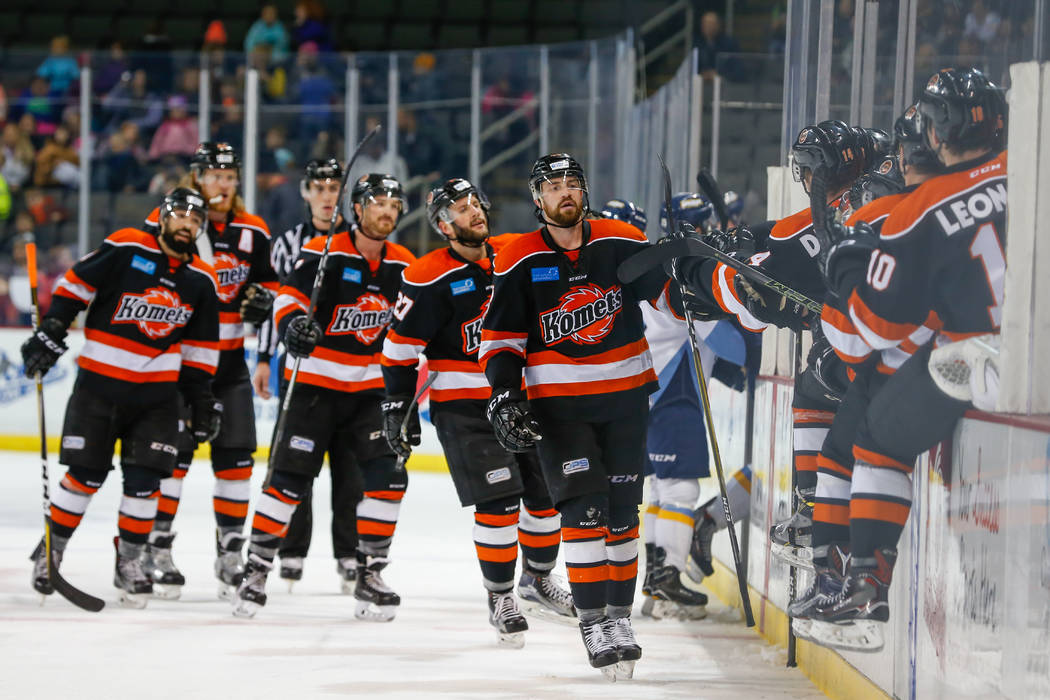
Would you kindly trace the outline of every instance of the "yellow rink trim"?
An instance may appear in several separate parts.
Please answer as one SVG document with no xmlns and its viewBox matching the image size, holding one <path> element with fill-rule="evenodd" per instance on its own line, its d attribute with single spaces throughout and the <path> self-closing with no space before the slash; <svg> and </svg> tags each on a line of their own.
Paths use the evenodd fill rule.
<svg viewBox="0 0 1050 700">
<path fill-rule="evenodd" d="M 407 466 L 408 470 L 416 472 L 443 473 L 448 473 L 446 459 L 441 455 L 419 454 L 413 454 L 408 461 Z M 38 437 L 33 437 L 14 435 L 0 435 L 0 450 L 34 452 L 38 452 L 40 448 L 40 442 Z M 57 457 L 60 447 L 60 437 L 49 437 L 47 441 L 48 455 Z M 194 456 L 198 459 L 203 459 L 210 456 L 210 446 L 206 443 L 198 448 Z M 269 456 L 269 446 L 258 448 L 254 455 L 260 461 L 266 461 Z M 120 454 L 119 440 L 114 451 L 116 456 Z"/>
<path fill-rule="evenodd" d="M 799 668 L 825 695 L 836 700 L 875 699 L 890 699 L 891 697 L 842 657 L 832 650 L 799 638 L 796 644 L 796 658 Z M 765 598 L 753 587 L 748 585 L 749 592 L 756 621 L 756 631 L 771 644 L 786 648 L 789 619 L 785 613 Z M 713 562 L 715 570 L 714 576 L 704 578 L 703 585 L 725 604 L 735 608 L 741 608 L 740 595 L 735 571 L 715 558 Z"/>
</svg>

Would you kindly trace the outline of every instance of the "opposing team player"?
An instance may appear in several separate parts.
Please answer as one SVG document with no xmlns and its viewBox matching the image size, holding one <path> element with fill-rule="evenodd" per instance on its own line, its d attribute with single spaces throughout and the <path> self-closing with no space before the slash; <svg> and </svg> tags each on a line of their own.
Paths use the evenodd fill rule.
<svg viewBox="0 0 1050 700">
<path fill-rule="evenodd" d="M 244 322 L 261 324 L 269 315 L 278 279 L 269 261 L 270 235 L 264 220 L 245 211 L 243 199 L 237 194 L 240 178 L 240 161 L 234 149 L 225 143 L 201 142 L 191 161 L 191 171 L 184 182 L 201 192 L 208 208 L 205 233 L 196 240 L 199 253 L 213 264 L 219 284 L 219 363 L 212 389 L 225 409 L 221 432 L 211 440 L 211 457 L 215 478 L 213 505 L 217 527 L 215 573 L 219 581 L 219 597 L 228 598 L 243 574 L 244 525 L 247 516 L 253 453 L 257 447 L 251 385 L 244 350 Z M 179 503 L 182 487 L 196 444 L 185 435 L 179 444 L 178 464 L 173 474 L 161 482 L 160 506 L 147 551 L 146 569 L 162 597 L 177 598 L 185 579 L 172 560 L 173 522 Z M 157 231 L 160 210 L 154 210 L 146 220 L 146 231 Z"/>
<path fill-rule="evenodd" d="M 200 192 L 178 187 L 165 197 L 158 214 L 159 236 L 126 227 L 108 236 L 100 247 L 77 262 L 58 282 L 50 308 L 34 334 L 21 346 L 27 376 L 48 372 L 66 348 L 63 342 L 76 315 L 87 307 L 84 346 L 78 359 L 79 371 L 66 410 L 59 461 L 69 468 L 51 498 L 52 550 L 56 568 L 90 501 L 108 476 L 116 440 L 120 439 L 123 492 L 119 513 L 114 580 L 123 605 L 144 608 L 153 587 L 140 561 L 157 511 L 160 481 L 175 469 L 180 418 L 176 396 L 181 393 L 189 410 L 188 431 L 201 442 L 218 433 L 222 408 L 212 395 L 210 385 L 219 360 L 217 283 L 212 268 L 194 255 L 194 241 L 205 221 L 206 206 Z M 33 587 L 40 593 L 52 594 L 42 540 L 34 555 Z"/>
<path fill-rule="evenodd" d="M 319 472 L 325 452 L 339 457 L 331 460 L 331 468 L 360 468 L 365 493 L 356 510 L 359 538 L 355 594 L 357 618 L 388 621 L 394 617 L 401 598 L 384 582 L 380 572 L 387 566 L 402 497 L 407 485 L 407 473 L 400 465 L 383 436 L 381 348 L 401 283 L 402 272 L 415 258 L 406 248 L 388 241 L 406 207 L 402 185 L 391 175 L 365 174 L 353 186 L 350 205 L 357 227 L 333 234 L 314 320 L 307 319 L 310 296 L 326 242 L 321 236 L 306 244 L 281 287 L 274 315 L 288 353 L 284 374 L 289 379 L 296 357 L 301 361 L 284 432 L 273 441 L 270 476 L 255 507 L 246 575 L 235 595 L 234 615 L 250 617 L 266 602 L 265 582 L 295 509 Z"/>
<path fill-rule="evenodd" d="M 634 637 L 630 619 L 638 568 L 638 506 L 641 500 L 648 396 L 658 386 L 637 302 L 658 298 L 666 304 L 667 278 L 657 269 L 630 285 L 622 286 L 615 273 L 619 263 L 648 244 L 643 234 L 630 225 L 614 220 L 584 220 L 589 208 L 584 170 L 570 155 L 562 153 L 543 156 L 534 165 L 529 182 L 541 228 L 513 239 L 497 256 L 493 296 L 483 321 L 480 359 L 493 392 L 486 411 L 501 443 L 516 452 L 536 446 L 551 496 L 562 517 L 562 538 L 570 585 L 580 621 L 580 628 L 590 663 L 609 677 L 629 677 L 642 651 Z M 523 370 L 526 390 L 520 389 Z"/>
<path fill-rule="evenodd" d="M 826 644 L 875 650 L 881 646 L 881 627 L 889 618 L 888 596 L 898 541 L 912 503 L 911 473 L 917 456 L 948 436 L 973 398 L 967 380 L 956 386 L 951 375 L 941 375 L 930 353 L 947 353 L 951 364 L 972 359 L 981 349 L 974 339 L 984 336 L 994 345 L 999 332 L 1005 270 L 1004 247 L 1007 192 L 1007 157 L 1002 149 L 1007 108 L 1001 90 L 976 69 L 944 69 L 931 77 L 917 103 L 927 144 L 945 166 L 945 173 L 926 181 L 887 217 L 877 238 L 859 222 L 829 254 L 824 268 L 830 286 L 848 303 L 849 318 L 872 351 L 908 350 L 908 343 L 931 326 L 937 333 L 935 342 L 916 349 L 871 400 L 856 435 L 850 498 L 850 563 L 840 593 L 813 611 L 812 637 Z M 984 380 L 983 362 L 972 363 L 982 369 L 976 385 Z"/>
<path fill-rule="evenodd" d="M 427 215 L 432 227 L 450 244 L 419 259 L 406 269 L 393 323 L 384 343 L 382 363 L 387 395 L 383 405 L 387 441 L 406 460 L 412 446 L 401 438 L 401 426 L 410 410 L 416 385 L 419 354 L 426 353 L 429 371 L 438 373 L 430 392 L 431 415 L 462 505 L 475 507 L 474 539 L 488 601 L 489 621 L 497 629 L 501 645 L 521 647 L 528 627 L 514 596 L 515 566 L 521 549 L 522 571 L 517 594 L 535 611 L 544 610 L 571 620 L 575 618 L 571 595 L 551 578 L 560 543 L 560 517 L 550 500 L 534 449 L 516 455 L 501 447 L 484 413 L 491 390 L 477 359 L 483 317 L 491 294 L 493 259 L 517 234 L 490 237 L 487 197 L 466 179 L 451 179 L 428 195 Z"/>
<path fill-rule="evenodd" d="M 270 261 L 282 280 L 289 275 L 303 245 L 317 237 L 328 235 L 333 213 L 338 204 L 343 168 L 335 158 L 307 162 L 300 190 L 306 206 L 307 219 L 272 240 Z M 332 481 L 331 499 L 333 552 L 343 592 L 352 593 L 355 584 L 357 564 L 356 553 L 358 542 L 356 508 L 361 499 L 360 471 L 344 465 L 340 465 L 330 470 Z M 313 523 L 311 490 L 307 490 L 295 511 L 279 550 L 280 576 L 291 584 L 303 576 L 303 561 L 310 547 Z M 270 361 L 278 346 L 276 329 L 271 318 L 259 328 L 259 360 L 253 380 L 254 391 L 269 399 Z M 347 231 L 349 224 L 337 212 L 336 233 Z M 278 381 L 282 400 L 286 382 L 282 373 Z M 343 457 L 342 453 L 330 454 L 330 459 L 337 460 Z"/>
</svg>

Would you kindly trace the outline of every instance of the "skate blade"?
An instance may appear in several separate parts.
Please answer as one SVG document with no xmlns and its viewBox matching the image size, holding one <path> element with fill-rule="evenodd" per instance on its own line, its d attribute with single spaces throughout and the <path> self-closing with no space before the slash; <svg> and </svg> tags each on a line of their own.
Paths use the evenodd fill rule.
<svg viewBox="0 0 1050 700">
<path fill-rule="evenodd" d="M 811 547 L 806 547 L 781 544 L 770 542 L 770 553 L 783 563 L 793 567 L 797 567 L 812 570 L 814 569 L 812 558 L 813 555 Z"/>
<path fill-rule="evenodd" d="M 565 615 L 541 603 L 524 598 L 519 595 L 518 598 L 519 610 L 524 614 L 530 617 L 551 622 L 565 626 L 578 627 L 578 620 L 575 615 L 571 616 Z"/>
<path fill-rule="evenodd" d="M 503 648 L 522 649 L 525 645 L 525 636 L 524 632 L 501 632 L 497 631 L 497 643 L 499 647 Z"/>
<path fill-rule="evenodd" d="M 613 683 L 617 681 L 617 670 L 618 662 L 607 666 L 601 667 L 599 668 L 606 680 Z"/>
<path fill-rule="evenodd" d="M 676 615 L 679 620 L 684 621 L 696 621 L 704 619 L 708 616 L 706 606 L 702 605 L 688 606 L 676 604 Z"/>
<path fill-rule="evenodd" d="M 238 599 L 233 602 L 232 611 L 233 616 L 242 619 L 252 619 L 262 606 L 257 603 Z"/>
<path fill-rule="evenodd" d="M 643 602 L 641 609 L 641 615 L 644 617 L 652 617 L 653 609 L 656 601 L 653 598 L 646 596 Z"/>
<path fill-rule="evenodd" d="M 361 620 L 377 622 L 389 622 L 393 620 L 396 614 L 398 606 L 387 605 L 383 606 L 377 605 L 368 601 L 358 601 L 355 611 L 355 617 Z"/>
<path fill-rule="evenodd" d="M 182 589 L 183 586 L 167 584 L 161 584 L 153 583 L 153 592 L 152 594 L 154 598 L 165 600 L 176 600 L 180 598 Z"/>
<path fill-rule="evenodd" d="M 217 590 L 218 599 L 226 601 L 233 601 L 235 597 L 236 587 L 222 582 L 219 582 Z"/>
<path fill-rule="evenodd" d="M 146 606 L 151 593 L 139 594 L 132 593 L 125 591 L 118 592 L 118 602 L 120 606 L 131 609 L 144 609 Z"/>
<path fill-rule="evenodd" d="M 836 624 L 812 619 L 810 629 L 809 639 L 824 646 L 846 651 L 854 651 L 870 653 L 880 651 L 884 645 L 882 623 L 866 620 L 859 620 L 846 624 Z"/>
<path fill-rule="evenodd" d="M 356 585 L 356 581 L 350 581 L 343 579 L 341 582 L 341 593 L 345 595 L 353 595 Z"/>
<path fill-rule="evenodd" d="M 801 639 L 812 640 L 812 627 L 813 621 L 809 619 L 793 618 L 792 621 L 792 631 L 796 637 Z"/>
<path fill-rule="evenodd" d="M 615 679 L 617 681 L 629 680 L 633 679 L 633 675 L 636 662 L 635 660 L 623 660 L 618 662 L 613 666 Z"/>
<path fill-rule="evenodd" d="M 689 579 L 694 583 L 699 584 L 708 576 L 699 566 L 691 556 L 687 558 L 685 572 Z"/>
</svg>

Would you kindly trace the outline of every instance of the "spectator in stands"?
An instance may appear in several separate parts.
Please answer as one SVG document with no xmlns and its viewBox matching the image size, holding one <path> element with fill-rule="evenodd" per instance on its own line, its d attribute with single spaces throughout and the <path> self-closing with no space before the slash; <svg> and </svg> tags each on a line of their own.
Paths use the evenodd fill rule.
<svg viewBox="0 0 1050 700">
<path fill-rule="evenodd" d="M 79 67 L 75 59 L 69 55 L 70 43 L 68 35 L 55 36 L 51 41 L 50 54 L 37 69 L 36 75 L 48 81 L 50 90 L 59 94 L 65 94 L 71 84 L 79 79 Z"/>
<path fill-rule="evenodd" d="M 225 26 L 221 20 L 216 19 L 210 22 L 205 32 L 201 49 L 202 59 L 208 67 L 211 77 L 212 84 L 220 84 L 225 78 L 237 75 L 238 70 L 243 64 L 243 57 L 226 53 L 228 38 Z"/>
<path fill-rule="evenodd" d="M 161 97 L 149 89 L 150 78 L 145 69 L 140 68 L 129 74 L 123 74 L 119 83 L 102 98 L 102 110 L 106 124 L 105 131 L 111 131 L 127 121 L 132 121 L 149 137 L 164 118 L 164 103 Z"/>
<path fill-rule="evenodd" d="M 151 195 L 158 196 L 166 194 L 176 187 L 181 180 L 188 173 L 188 169 L 173 156 L 169 156 L 161 160 L 146 190 Z"/>
<path fill-rule="evenodd" d="M 194 153 L 199 142 L 196 119 L 190 118 L 185 97 L 180 95 L 173 95 L 168 100 L 168 116 L 161 124 L 155 133 L 149 149 L 149 156 L 151 160 L 157 160 L 167 155 L 184 156 L 189 156 Z"/>
<path fill-rule="evenodd" d="M 245 39 L 244 50 L 246 54 L 250 54 L 259 46 L 268 46 L 270 50 L 269 57 L 274 63 L 283 63 L 289 55 L 289 35 L 283 24 L 279 21 L 277 5 L 273 2 L 266 2 L 261 6 L 260 17 L 251 26 Z"/>
<path fill-rule="evenodd" d="M 5 155 L 0 151 L 0 222 L 6 222 L 10 217 L 12 210 L 12 198 L 11 191 L 6 180 L 2 174 L 3 166 L 5 162 Z"/>
<path fill-rule="evenodd" d="M 69 212 L 59 204 L 53 196 L 41 189 L 33 187 L 25 189 L 25 212 L 31 216 L 31 225 L 30 229 L 36 236 L 39 248 L 45 248 L 58 239 L 59 228 L 68 221 Z M 16 219 L 16 231 L 19 225 Z"/>
<path fill-rule="evenodd" d="M 720 66 L 718 59 L 719 54 L 731 54 L 740 52 L 739 45 L 735 38 L 729 36 L 723 32 L 722 22 L 717 12 L 711 11 L 703 13 L 699 25 L 699 32 L 694 39 L 694 44 L 699 50 L 699 70 L 704 79 L 713 79 L 716 74 L 731 80 L 742 79 L 739 63 L 730 57 L 725 58 Z"/>
<path fill-rule="evenodd" d="M 79 184 L 79 156 L 72 146 L 72 136 L 67 126 L 59 125 L 40 151 L 36 155 L 36 159 L 33 177 L 34 185 L 38 187 L 56 186 L 75 187 Z"/>
<path fill-rule="evenodd" d="M 412 172 L 430 179 L 436 179 L 450 168 L 448 161 L 448 149 L 452 145 L 446 131 L 432 128 L 432 123 L 426 114 L 420 116 L 414 110 L 398 109 L 398 151 Z"/>
<path fill-rule="evenodd" d="M 58 124 L 60 120 L 62 99 L 60 93 L 50 89 L 47 79 L 36 75 L 11 106 L 11 120 L 19 120 L 26 114 L 32 115 L 34 122 L 34 134 L 42 136 L 50 135 Z"/>
<path fill-rule="evenodd" d="M 429 52 L 421 52 L 414 57 L 411 74 L 403 78 L 401 89 L 405 102 L 423 102 L 442 98 L 441 77 L 436 69 L 437 62 L 434 54 Z"/>
<path fill-rule="evenodd" d="M 287 75 L 284 67 L 271 61 L 271 47 L 266 44 L 257 44 L 248 55 L 248 62 L 250 66 L 256 69 L 264 99 L 273 102 L 282 101 L 286 95 L 287 85 Z"/>
<path fill-rule="evenodd" d="M 61 124 L 67 128 L 71 136 L 71 145 L 73 149 L 79 152 L 81 139 L 81 122 L 80 118 L 79 105 L 73 104 L 66 107 L 63 111 Z"/>
<path fill-rule="evenodd" d="M 0 125 L 7 123 L 9 116 L 7 93 L 2 84 L 0 84 Z"/>
<path fill-rule="evenodd" d="M 304 212 L 304 203 L 299 190 L 299 185 L 302 172 L 293 159 L 288 161 L 279 175 L 271 178 L 270 186 L 261 199 L 261 204 L 257 212 L 267 223 L 272 233 L 276 235 L 292 228 L 303 220 Z"/>
<path fill-rule="evenodd" d="M 999 14 L 989 9 L 986 0 L 974 0 L 972 10 L 965 16 L 964 36 L 976 38 L 982 44 L 986 44 L 995 38 L 1001 19 Z"/>
<path fill-rule="evenodd" d="M 327 52 L 333 49 L 330 28 L 326 25 L 325 9 L 319 0 L 297 0 L 294 9 L 294 21 L 291 41 L 292 49 L 298 51 L 300 47 L 309 42 L 313 42 L 320 51 Z"/>
<path fill-rule="evenodd" d="M 196 67 L 184 67 L 181 72 L 179 79 L 178 92 L 186 101 L 187 107 L 191 112 L 196 110 L 199 103 L 200 77 L 200 70 Z"/>
<path fill-rule="evenodd" d="M 222 119 L 217 125 L 213 125 L 213 141 L 229 143 L 239 154 L 242 150 L 244 125 L 243 120 L 243 107 L 232 97 L 223 97 L 222 110 Z"/>
<path fill-rule="evenodd" d="M 120 130 L 110 135 L 103 153 L 100 156 L 101 165 L 100 172 L 102 188 L 111 193 L 132 192 L 138 189 L 144 178 L 144 174 L 140 163 L 135 156 L 132 146 Z"/>
<path fill-rule="evenodd" d="M 282 164 L 293 158 L 293 154 L 286 144 L 286 128 L 282 125 L 274 125 L 267 129 L 264 136 L 264 145 L 261 151 L 257 168 L 258 173 L 269 175 L 278 174 L 283 171 Z"/>
<path fill-rule="evenodd" d="M 333 127 L 333 104 L 339 95 L 334 82 L 321 65 L 319 59 L 319 48 L 314 42 L 306 42 L 299 47 L 297 58 L 296 75 L 294 82 L 294 93 L 290 98 L 300 107 L 299 120 L 299 139 L 304 143 L 310 143 L 317 133 Z"/>
<path fill-rule="evenodd" d="M 35 159 L 35 150 L 30 140 L 19 128 L 15 123 L 9 122 L 4 127 L 0 139 L 0 151 L 5 159 L 0 171 L 12 190 L 18 191 L 28 179 Z"/>
<path fill-rule="evenodd" d="M 110 92 L 121 80 L 123 75 L 129 71 L 130 67 L 123 44 L 120 40 L 115 40 L 110 44 L 108 54 L 105 60 L 94 75 L 94 91 L 96 95 L 104 95 Z"/>
<path fill-rule="evenodd" d="M 32 113 L 27 112 L 20 117 L 18 121 L 18 127 L 21 133 L 29 140 L 33 147 L 34 151 L 43 146 L 44 137 L 37 131 L 36 120 Z"/>
<path fill-rule="evenodd" d="M 349 181 L 353 182 L 362 175 L 368 173 L 381 173 L 394 175 L 404 185 L 408 180 L 408 171 L 405 161 L 400 155 L 395 156 L 385 149 L 386 139 L 381 133 L 377 138 L 371 139 L 363 148 L 349 176 Z M 380 123 L 377 117 L 370 116 L 365 119 L 365 134 Z"/>
</svg>

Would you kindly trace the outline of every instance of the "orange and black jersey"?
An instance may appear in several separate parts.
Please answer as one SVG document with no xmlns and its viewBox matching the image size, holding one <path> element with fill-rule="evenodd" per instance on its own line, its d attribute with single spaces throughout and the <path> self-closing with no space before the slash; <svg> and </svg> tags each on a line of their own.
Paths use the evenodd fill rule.
<svg viewBox="0 0 1050 700">
<path fill-rule="evenodd" d="M 636 228 L 616 220 L 585 220 L 582 247 L 569 252 L 558 248 L 545 228 L 516 237 L 497 254 L 493 295 L 482 324 L 480 359 L 491 387 L 515 387 L 520 384 L 523 370 L 528 397 L 553 413 L 599 420 L 633 409 L 632 395 L 644 398 L 658 387 L 644 331 L 638 301 L 665 299 L 668 279 L 658 268 L 627 286 L 618 281 L 616 271 L 620 263 L 649 244 Z"/>
<path fill-rule="evenodd" d="M 493 260 L 518 234 L 503 234 L 489 239 L 486 245 L 486 256 L 476 262 L 466 260 L 450 247 L 436 250 L 418 259 L 404 271 L 402 286 L 395 309 L 395 318 L 384 342 L 382 362 L 387 395 L 412 395 L 416 388 L 418 359 L 421 352 L 426 354 L 429 370 L 438 373 L 430 392 L 431 402 L 486 401 L 492 392 L 478 360 L 478 352 L 481 345 L 482 321 L 492 290 Z"/>
<path fill-rule="evenodd" d="M 123 405 L 147 405 L 175 397 L 177 384 L 190 396 L 206 390 L 219 364 L 217 282 L 212 268 L 195 256 L 187 263 L 166 256 L 153 235 L 126 227 L 108 236 L 101 246 L 81 259 L 58 281 L 47 316 L 61 320 L 67 327 L 86 306 L 85 343 L 78 360 L 77 385 Z"/>
<path fill-rule="evenodd" d="M 415 259 L 410 251 L 396 243 L 385 242 L 381 259 L 374 262 L 365 259 L 353 244 L 356 233 L 343 231 L 332 236 L 325 271 L 324 281 L 318 297 L 315 318 L 324 332 L 314 352 L 301 362 L 297 381 L 339 391 L 382 391 L 384 385 L 380 359 L 385 333 L 393 315 L 393 309 L 401 284 L 402 273 Z M 305 244 L 280 289 L 274 308 L 274 317 L 282 338 L 291 320 L 307 312 L 313 284 L 325 243 L 325 237 L 317 237 Z M 288 356 L 284 375 L 290 379 L 294 358 Z"/>
<path fill-rule="evenodd" d="M 245 212 L 231 213 L 224 224 L 208 221 L 207 230 L 213 252 L 213 265 L 219 286 L 220 362 L 216 377 L 216 382 L 236 381 L 247 377 L 247 369 L 243 349 L 245 332 L 240 312 L 243 290 L 252 283 L 259 283 L 276 293 L 278 286 L 278 277 L 270 262 L 270 233 L 264 221 L 259 217 Z M 145 231 L 159 235 L 159 209 L 154 209 L 146 219 Z"/>
<path fill-rule="evenodd" d="M 903 349 L 935 331 L 951 340 L 999 331 L 1004 290 L 1007 189 L 1007 152 L 999 152 L 948 168 L 948 172 L 925 182 L 895 208 L 882 225 L 878 247 L 866 267 L 850 278 L 852 289 L 838 290 L 839 296 L 847 299 L 849 319 L 872 350 Z"/>
</svg>

